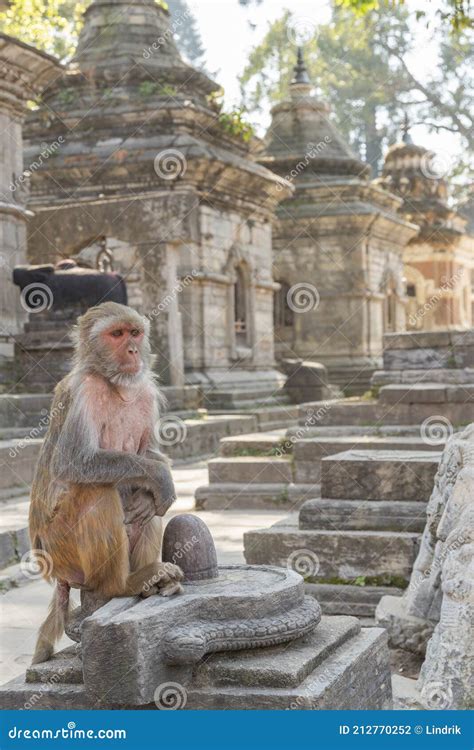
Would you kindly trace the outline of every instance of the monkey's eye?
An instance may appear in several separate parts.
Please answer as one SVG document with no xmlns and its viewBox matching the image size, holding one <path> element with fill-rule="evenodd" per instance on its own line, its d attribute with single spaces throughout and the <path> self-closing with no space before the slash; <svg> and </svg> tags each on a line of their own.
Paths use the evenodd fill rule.
<svg viewBox="0 0 474 750">
<path fill-rule="evenodd" d="M 118 338 L 122 336 L 123 334 L 123 330 L 121 329 L 117 329 L 113 331 L 112 331 L 110 335 L 116 338 Z"/>
<path fill-rule="evenodd" d="M 140 335 L 141 331 L 138 329 L 132 329 L 130 332 L 132 337 L 136 337 Z"/>
</svg>

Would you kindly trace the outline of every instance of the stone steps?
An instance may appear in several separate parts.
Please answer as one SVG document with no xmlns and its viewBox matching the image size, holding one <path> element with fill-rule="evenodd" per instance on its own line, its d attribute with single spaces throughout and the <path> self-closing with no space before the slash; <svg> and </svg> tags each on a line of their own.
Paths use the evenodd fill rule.
<svg viewBox="0 0 474 750">
<path fill-rule="evenodd" d="M 197 510 L 272 510 L 276 511 L 297 509 L 308 499 L 319 495 L 320 491 L 319 485 L 310 484 L 304 485 L 300 484 L 272 483 L 261 484 L 257 483 L 242 484 L 236 483 L 217 483 L 198 487 L 195 491 L 195 506 Z"/>
<path fill-rule="evenodd" d="M 430 451 L 402 451 L 352 450 L 321 459 L 321 497 L 340 499 L 402 501 L 427 502 L 431 494 L 441 454 Z"/>
<path fill-rule="evenodd" d="M 263 456 L 271 456 L 280 451 L 280 447 L 284 439 L 286 431 L 285 428 L 271 432 L 259 433 L 253 433 L 225 438 L 220 441 L 219 452 L 221 457 L 258 455 Z"/>
<path fill-rule="evenodd" d="M 293 451 L 295 469 L 294 473 L 295 481 L 300 483 L 315 482 L 320 482 L 321 478 L 320 472 L 321 462 L 323 458 L 352 449 L 368 449 L 373 450 L 377 449 L 392 450 L 425 450 L 440 451 L 443 446 L 435 445 L 431 446 L 420 437 L 406 436 L 351 435 L 350 436 L 328 437 L 310 437 L 298 439 L 294 442 Z"/>
<path fill-rule="evenodd" d="M 29 496 L 22 495 L 15 497 L 0 502 L 0 514 L 1 518 L 0 535 L 0 570 L 20 561 L 23 554 L 31 548 L 28 531 Z"/>
<path fill-rule="evenodd" d="M 367 501 L 320 498 L 308 500 L 300 509 L 299 522 L 299 528 L 305 530 L 313 529 L 330 530 L 334 529 L 343 530 L 369 530 L 422 532 L 426 522 L 426 507 L 424 503 L 400 501 L 396 502 L 371 500 Z"/>
<path fill-rule="evenodd" d="M 23 439 L 14 440 L 0 440 L 0 493 L 6 493 L 10 490 L 15 489 L 20 489 L 24 492 L 28 492 L 28 488 L 32 481 L 37 460 L 42 443 L 42 439 L 27 437 Z"/>
<path fill-rule="evenodd" d="M 244 537 L 244 555 L 248 564 L 292 565 L 312 583 L 353 583 L 355 579 L 368 580 L 368 585 L 392 585 L 400 588 L 408 583 L 419 545 L 419 534 L 411 532 L 370 530 L 341 530 L 299 529 L 296 521 L 286 525 L 281 523 L 267 529 L 245 532 Z"/>
<path fill-rule="evenodd" d="M 464 404 L 474 404 L 474 384 L 473 382 L 460 385 L 425 383 L 408 385 L 394 384 L 384 386 L 380 389 L 379 398 L 380 404 L 449 404 L 449 402 L 461 402 Z"/>
<path fill-rule="evenodd" d="M 326 615 L 350 615 L 359 618 L 373 618 L 376 609 L 382 597 L 389 595 L 394 599 L 402 596 L 404 590 L 393 586 L 368 586 L 347 584 L 343 585 L 308 583 L 305 586 L 305 592 L 317 599 Z"/>
<path fill-rule="evenodd" d="M 209 480 L 210 484 L 223 483 L 231 483 L 246 484 L 254 482 L 261 484 L 289 484 L 293 481 L 292 463 L 290 458 L 284 457 L 279 458 L 273 457 L 245 457 L 240 456 L 229 458 L 215 458 L 208 461 Z"/>
</svg>

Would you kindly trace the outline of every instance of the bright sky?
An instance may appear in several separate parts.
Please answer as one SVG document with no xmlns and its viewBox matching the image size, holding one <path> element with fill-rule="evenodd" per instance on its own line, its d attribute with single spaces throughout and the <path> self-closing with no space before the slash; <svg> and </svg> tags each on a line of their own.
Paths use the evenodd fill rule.
<svg viewBox="0 0 474 750">
<path fill-rule="evenodd" d="M 239 5 L 238 0 L 190 0 L 189 4 L 197 21 L 206 52 L 206 68 L 216 73 L 215 78 L 225 89 L 226 106 L 238 105 L 239 101 L 239 90 L 237 77 L 243 69 L 250 50 L 262 40 L 271 22 L 280 17 L 286 8 L 290 8 L 296 18 L 296 30 L 303 38 L 321 23 L 327 23 L 330 19 L 329 1 L 325 0 L 263 0 L 261 5 L 253 4 L 246 8 Z M 421 143 L 449 158 L 455 159 L 460 145 L 459 138 L 442 131 L 438 133 L 429 133 L 422 125 L 412 129 L 412 136 L 415 142 Z M 413 71 L 422 78 L 426 77 L 436 64 L 436 49 L 430 41 L 430 34 L 420 24 L 418 34 L 417 50 L 408 61 Z M 428 6 L 433 7 L 432 3 L 425 0 L 415 0 L 411 5 L 428 10 Z"/>
</svg>

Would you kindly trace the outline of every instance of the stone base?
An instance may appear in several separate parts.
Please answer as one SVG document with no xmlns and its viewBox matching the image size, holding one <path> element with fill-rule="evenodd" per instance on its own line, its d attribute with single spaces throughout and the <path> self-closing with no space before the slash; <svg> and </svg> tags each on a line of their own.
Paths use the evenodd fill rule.
<svg viewBox="0 0 474 750">
<path fill-rule="evenodd" d="M 210 410 L 224 410 L 228 411 L 249 409 L 257 407 L 288 403 L 289 399 L 284 391 L 285 375 L 274 369 L 248 370 L 235 367 L 230 369 L 197 371 L 188 373 L 186 377 L 186 383 L 194 385 L 199 385 L 203 395 L 203 405 Z"/>
<path fill-rule="evenodd" d="M 330 607 L 326 607 L 325 597 L 320 598 L 323 611 L 340 614 L 348 613 L 362 615 L 358 605 L 351 609 L 349 601 L 345 597 L 346 587 L 360 582 L 360 586 L 354 586 L 364 606 L 364 616 L 373 616 L 379 596 L 392 590 L 396 595 L 407 585 L 418 549 L 420 534 L 402 531 L 319 529 L 300 529 L 296 521 L 290 518 L 267 529 L 253 531 L 244 533 L 244 554 L 248 564 L 268 564 L 293 567 L 304 575 L 307 583 L 328 584 L 341 591 L 337 598 L 331 594 Z"/>
<path fill-rule="evenodd" d="M 426 649 L 426 645 L 432 634 L 435 626 L 435 622 L 431 624 L 426 620 L 407 613 L 406 609 L 407 599 L 391 596 L 383 596 L 377 606 L 375 614 L 376 623 L 387 630 L 390 646 L 397 648 L 402 648 L 424 656 Z"/>
<path fill-rule="evenodd" d="M 391 709 L 391 683 L 388 651 L 385 631 L 375 628 L 361 628 L 357 619 L 349 617 L 324 617 L 314 632 L 289 644 L 232 653 L 215 654 L 204 659 L 195 666 L 191 679 L 156 682 L 155 701 L 139 707 L 145 709 L 169 708 L 193 710 L 206 709 L 220 710 L 241 709 L 266 710 L 287 709 L 303 710 L 342 709 Z M 131 709 L 137 706 L 102 702 L 87 694 L 83 684 L 81 664 L 77 651 L 72 648 L 60 653 L 53 661 L 28 669 L 27 678 L 16 678 L 0 688 L 0 705 L 2 709 Z"/>
</svg>

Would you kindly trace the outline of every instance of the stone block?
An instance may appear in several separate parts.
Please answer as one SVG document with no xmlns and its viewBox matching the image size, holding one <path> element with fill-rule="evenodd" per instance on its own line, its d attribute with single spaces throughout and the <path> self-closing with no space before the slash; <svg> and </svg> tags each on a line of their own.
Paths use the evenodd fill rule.
<svg viewBox="0 0 474 750">
<path fill-rule="evenodd" d="M 351 582 L 360 577 L 373 585 L 393 585 L 400 587 L 408 582 L 419 545 L 419 534 L 409 532 L 326 530 L 300 530 L 296 523 L 286 522 L 263 530 L 249 531 L 244 534 L 244 553 L 247 563 L 254 565 L 268 564 L 293 567 L 310 582 Z"/>
<path fill-rule="evenodd" d="M 238 483 L 243 485 L 255 482 L 262 484 L 292 483 L 292 465 L 290 460 L 284 457 L 280 458 L 274 457 L 267 458 L 263 457 L 235 457 L 230 459 L 224 458 L 211 459 L 208 463 L 210 484 L 217 483 Z"/>
<path fill-rule="evenodd" d="M 305 590 L 308 595 L 315 596 L 320 604 L 323 612 L 326 616 L 339 615 L 349 615 L 361 618 L 374 618 L 377 606 L 383 596 L 401 597 L 403 590 L 393 586 L 380 586 L 345 584 L 330 584 L 306 583 Z"/>
<path fill-rule="evenodd" d="M 426 618 L 416 616 L 407 612 L 407 601 L 405 597 L 389 595 L 385 595 L 380 599 L 375 612 L 376 623 L 388 631 L 389 643 L 393 648 L 402 648 L 421 655 L 425 655 L 427 643 L 433 632 L 436 623 L 427 621 Z"/>
<path fill-rule="evenodd" d="M 254 455 L 271 456 L 277 452 L 290 453 L 284 447 L 280 448 L 284 440 L 286 430 L 282 429 L 273 433 L 253 433 L 224 438 L 220 441 L 219 452 L 222 457 Z"/>
<path fill-rule="evenodd" d="M 341 499 L 427 502 L 431 493 L 441 454 L 431 451 L 410 451 L 352 450 L 325 458 L 321 461 L 321 497 Z"/>
<path fill-rule="evenodd" d="M 306 438 L 295 441 L 293 449 L 295 483 L 321 482 L 321 460 L 327 456 L 333 455 L 353 448 L 357 449 L 412 450 L 441 450 L 442 446 L 432 446 L 428 444 L 420 437 L 407 436 L 403 437 L 366 435 L 350 435 L 352 436 Z"/>
<path fill-rule="evenodd" d="M 430 403 L 434 404 L 445 403 L 447 400 L 447 387 L 441 384 L 423 383 L 424 384 L 404 385 L 388 385 L 381 388 L 379 395 L 380 403 L 389 403 L 393 404 L 406 403 L 410 404 L 415 403 Z"/>
<path fill-rule="evenodd" d="M 425 524 L 426 510 L 424 504 L 418 502 L 366 501 L 318 498 L 306 501 L 300 509 L 299 518 L 299 528 L 305 530 L 310 529 L 333 530 L 372 530 L 422 532 Z"/>
</svg>

